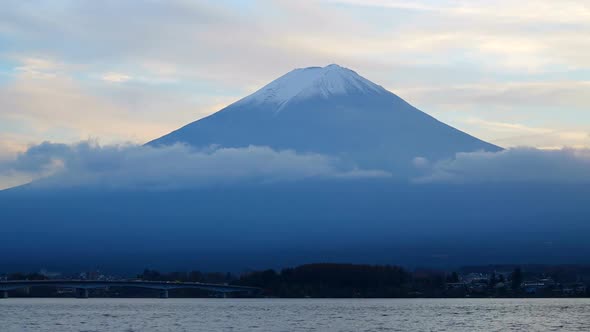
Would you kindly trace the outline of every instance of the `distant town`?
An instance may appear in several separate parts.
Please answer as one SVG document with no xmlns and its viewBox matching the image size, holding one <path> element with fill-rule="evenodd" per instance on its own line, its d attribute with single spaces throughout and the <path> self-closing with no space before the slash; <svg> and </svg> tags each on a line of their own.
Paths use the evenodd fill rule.
<svg viewBox="0 0 590 332">
<path fill-rule="evenodd" d="M 211 273 L 196 271 L 166 273 L 148 269 L 134 276 L 117 276 L 96 270 L 66 274 L 43 269 L 32 273 L 0 273 L 0 282 L 32 280 L 123 281 L 159 281 L 173 283 L 203 283 L 223 285 L 258 287 L 261 292 L 249 293 L 233 293 L 228 296 L 237 297 L 328 298 L 386 298 L 493 297 L 503 298 L 516 297 L 590 297 L 590 265 L 496 265 L 463 267 L 451 272 L 431 269 L 415 269 L 411 271 L 397 266 L 318 263 L 303 265 L 278 271 L 270 270 L 246 272 L 238 275 L 231 273 Z M 6 296 L 15 297 L 74 297 L 77 289 L 45 286 L 35 286 L 6 291 Z M 158 290 L 132 287 L 107 287 L 89 289 L 89 297 L 155 297 Z M 202 289 L 170 289 L 170 297 L 224 297 L 229 295 Z"/>
</svg>

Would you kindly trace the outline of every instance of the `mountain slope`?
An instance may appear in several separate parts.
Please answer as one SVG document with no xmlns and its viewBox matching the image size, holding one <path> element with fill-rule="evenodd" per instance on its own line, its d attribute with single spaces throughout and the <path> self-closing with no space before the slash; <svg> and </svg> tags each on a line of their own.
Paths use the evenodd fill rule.
<svg viewBox="0 0 590 332">
<path fill-rule="evenodd" d="M 292 149 L 302 152 L 315 152 L 337 156 L 358 166 L 402 171 L 411 169 L 414 157 L 422 157 L 432 160 L 452 157 L 455 153 L 481 150 L 497 152 L 500 148 L 471 136 L 439 121 L 415 108 L 394 94 L 360 76 L 353 71 L 336 65 L 330 65 L 325 67 L 312 67 L 291 71 L 252 94 L 203 119 L 194 122 L 147 144 L 155 146 L 166 145 L 182 142 L 195 146 L 221 145 L 227 147 L 239 147 L 251 145 L 261 145 L 279 149 Z"/>
</svg>

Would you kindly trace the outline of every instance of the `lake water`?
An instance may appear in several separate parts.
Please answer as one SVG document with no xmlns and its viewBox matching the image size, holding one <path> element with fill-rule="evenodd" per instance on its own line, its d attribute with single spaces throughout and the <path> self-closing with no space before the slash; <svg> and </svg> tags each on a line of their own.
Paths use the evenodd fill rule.
<svg viewBox="0 0 590 332">
<path fill-rule="evenodd" d="M 294 299 L 70 299 L 13 299 L 0 299 L 0 331 L 6 332 L 19 331 L 234 331 L 487 331 L 590 331 L 590 299 L 376 299 Z"/>
</svg>

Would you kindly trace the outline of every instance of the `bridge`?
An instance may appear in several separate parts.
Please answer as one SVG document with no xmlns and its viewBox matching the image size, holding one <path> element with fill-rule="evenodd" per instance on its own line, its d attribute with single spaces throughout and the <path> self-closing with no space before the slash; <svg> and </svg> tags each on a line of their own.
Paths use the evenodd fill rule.
<svg viewBox="0 0 590 332">
<path fill-rule="evenodd" d="M 0 298 L 8 298 L 8 291 L 24 288 L 41 286 L 46 287 L 71 288 L 76 290 L 76 297 L 81 298 L 88 298 L 89 293 L 89 289 L 105 288 L 110 287 L 134 287 L 152 289 L 160 290 L 160 298 L 168 298 L 168 291 L 174 289 L 201 289 L 225 294 L 239 292 L 251 294 L 255 293 L 261 289 L 252 287 L 205 283 L 189 282 L 148 281 L 134 280 L 102 281 L 86 280 L 17 280 L 13 281 L 0 281 Z"/>
</svg>

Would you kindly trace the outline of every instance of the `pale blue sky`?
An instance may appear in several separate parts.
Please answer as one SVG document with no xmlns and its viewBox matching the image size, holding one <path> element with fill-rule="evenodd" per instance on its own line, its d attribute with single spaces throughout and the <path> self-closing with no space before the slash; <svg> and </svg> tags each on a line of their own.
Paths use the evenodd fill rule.
<svg viewBox="0 0 590 332">
<path fill-rule="evenodd" d="M 7 1 L 3 2 L 0 14 L 0 158 L 4 158 L 44 140 L 69 143 L 95 137 L 104 143 L 131 142 L 142 143 L 216 111 L 294 68 L 338 63 L 385 87 L 426 112 L 464 131 L 502 146 L 526 145 L 545 148 L 567 146 L 590 147 L 590 1 L 405 1 L 401 0 L 217 1 L 172 0 L 168 1 Z"/>
</svg>

